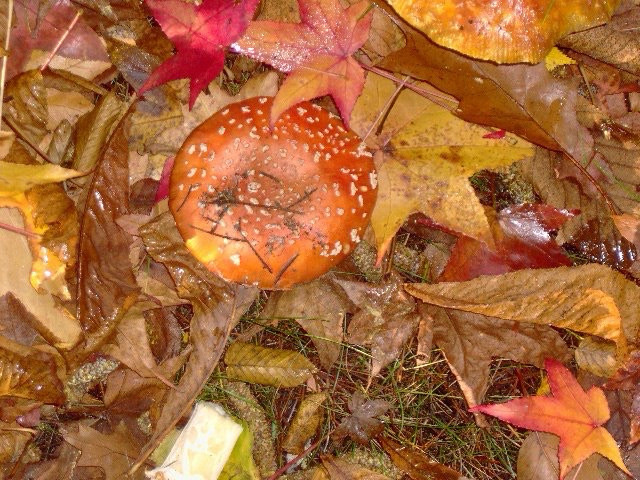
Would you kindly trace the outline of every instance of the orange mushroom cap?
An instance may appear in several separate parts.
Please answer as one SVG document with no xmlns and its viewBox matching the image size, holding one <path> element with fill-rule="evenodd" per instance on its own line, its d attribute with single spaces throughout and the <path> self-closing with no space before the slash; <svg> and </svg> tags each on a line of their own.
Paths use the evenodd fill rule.
<svg viewBox="0 0 640 480">
<path fill-rule="evenodd" d="M 360 240 L 376 200 L 377 178 L 372 157 L 356 134 L 347 129 L 339 118 L 309 102 L 303 102 L 285 112 L 273 127 L 269 126 L 272 97 L 258 97 L 229 105 L 198 126 L 188 137 L 177 154 L 170 180 L 169 207 L 189 250 L 209 269 L 227 280 L 272 289 L 286 289 L 295 284 L 314 279 L 341 261 Z"/>
<path fill-rule="evenodd" d="M 436 2 L 428 0 L 387 0 L 406 21 L 426 34 L 436 43 L 474 57 L 504 63 L 527 62 L 538 63 L 559 39 L 570 33 L 592 27 L 607 21 L 621 0 L 447 0 Z"/>
</svg>

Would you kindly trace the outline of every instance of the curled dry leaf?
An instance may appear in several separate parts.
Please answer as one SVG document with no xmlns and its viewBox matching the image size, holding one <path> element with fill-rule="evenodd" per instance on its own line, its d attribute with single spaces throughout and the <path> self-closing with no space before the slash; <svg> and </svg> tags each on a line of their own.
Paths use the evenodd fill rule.
<svg viewBox="0 0 640 480">
<path fill-rule="evenodd" d="M 516 321 L 551 325 L 596 335 L 616 343 L 618 350 L 618 359 L 624 358 L 628 342 L 635 342 L 640 326 L 640 314 L 635 306 L 640 302 L 640 288 L 620 274 L 602 265 L 591 264 L 577 267 L 561 267 L 553 269 L 523 270 L 490 277 L 483 277 L 465 282 L 428 285 L 422 284 L 405 284 L 407 291 L 425 302 L 450 308 Z"/>
<path fill-rule="evenodd" d="M 305 444 L 314 436 L 324 417 L 324 403 L 329 397 L 328 392 L 321 392 L 308 395 L 304 397 L 288 427 L 285 438 L 282 443 L 282 447 L 286 452 L 297 455 L 301 454 L 305 448 Z"/>
<path fill-rule="evenodd" d="M 400 276 L 396 272 L 386 281 L 378 286 L 366 283 L 340 280 L 336 282 L 342 287 L 350 299 L 359 309 L 351 319 L 348 329 L 347 342 L 371 347 L 372 363 L 370 377 L 376 376 L 386 366 L 398 357 L 405 345 L 416 331 L 419 320 L 416 310 L 415 301 L 403 291 Z"/>
<path fill-rule="evenodd" d="M 6 97 L 11 99 L 4 108 L 3 115 L 19 127 L 22 135 L 37 146 L 47 133 L 48 110 L 46 90 L 43 80 L 42 73 L 38 70 L 31 70 L 18 76 L 7 83 L 5 93 Z"/>
<path fill-rule="evenodd" d="M 229 378 L 247 382 L 280 387 L 292 387 L 302 384 L 316 372 L 315 366 L 300 353 L 290 350 L 266 348 L 246 343 L 235 342 L 228 349 L 224 359 L 226 366 L 226 373 Z"/>
<path fill-rule="evenodd" d="M 322 365 L 326 368 L 330 368 L 339 356 L 343 334 L 343 326 L 346 313 L 352 309 L 351 304 L 337 286 L 324 276 L 310 283 L 297 286 L 291 290 L 282 292 L 276 292 L 271 295 L 261 315 L 262 319 L 279 318 L 295 318 L 299 325 L 307 331 L 316 347 Z"/>
<path fill-rule="evenodd" d="M 368 445 L 371 439 L 381 433 L 383 429 L 383 425 L 381 421 L 375 417 L 383 414 L 392 407 L 390 404 L 383 400 L 366 400 L 362 392 L 356 391 L 350 399 L 348 405 L 351 415 L 345 418 L 335 430 L 332 436 L 336 439 L 341 439 L 348 436 L 355 441 L 363 445 Z"/>
<path fill-rule="evenodd" d="M 166 213 L 159 216 L 138 230 L 150 255 L 168 269 L 175 284 L 179 295 L 193 304 L 194 312 L 190 327 L 190 344 L 193 349 L 177 388 L 170 391 L 160 412 L 154 432 L 137 459 L 134 467 L 139 467 L 141 464 L 179 420 L 191 407 L 193 402 L 215 368 L 226 344 L 228 333 L 253 301 L 257 293 L 256 289 L 229 285 L 211 273 L 191 255 L 186 248 L 170 214 Z"/>
<path fill-rule="evenodd" d="M 471 56 L 503 63 L 529 62 L 536 63 L 541 61 L 557 40 L 569 33 L 607 22 L 620 0 L 559 0 L 549 4 L 528 0 L 493 3 L 488 3 L 482 0 L 459 2 L 451 0 L 441 2 L 437 5 L 427 1 L 405 0 L 387 0 L 403 18 L 426 34 L 436 43 Z"/>
</svg>

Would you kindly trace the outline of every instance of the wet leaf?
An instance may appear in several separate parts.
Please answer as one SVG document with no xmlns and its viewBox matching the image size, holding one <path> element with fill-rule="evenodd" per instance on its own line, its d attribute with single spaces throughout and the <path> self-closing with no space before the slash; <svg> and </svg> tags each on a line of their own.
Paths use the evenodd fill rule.
<svg viewBox="0 0 640 480">
<path fill-rule="evenodd" d="M 418 450 L 401 444 L 389 438 L 383 437 L 380 440 L 383 447 L 397 467 L 404 471 L 413 480 L 462 480 L 467 479 L 458 472 L 446 466 L 435 461 Z"/>
<path fill-rule="evenodd" d="M 569 80 L 554 79 L 542 63 L 535 65 L 501 65 L 475 60 L 438 46 L 413 29 L 406 27 L 407 46 L 387 57 L 379 66 L 428 82 L 441 91 L 454 96 L 459 102 L 454 113 L 463 120 L 504 129 L 521 136 L 531 142 L 555 150 L 564 150 L 576 159 L 586 161 L 592 153 L 593 140 L 588 130 L 579 123 L 576 115 L 577 91 L 575 83 Z"/>
<path fill-rule="evenodd" d="M 390 3 L 403 18 L 426 34 L 433 40 L 443 46 L 471 56 L 495 61 L 499 63 L 509 63 L 524 62 L 536 63 L 541 61 L 557 40 L 572 32 L 589 28 L 607 22 L 620 0 L 599 0 L 595 1 L 573 0 L 559 1 L 548 4 L 527 0 L 489 4 L 481 0 L 461 3 L 453 1 L 445 1 L 436 6 L 427 1 L 390 0 Z"/>
<path fill-rule="evenodd" d="M 189 104 L 192 108 L 198 95 L 222 70 L 224 59 L 224 49 L 239 38 L 246 28 L 256 8 L 257 0 L 244 0 L 239 3 L 228 0 L 205 0 L 199 5 L 189 4 L 176 0 L 145 0 L 154 16 L 174 45 L 177 52 L 157 68 L 139 89 L 139 95 L 165 82 L 181 78 L 189 78 L 191 83 Z"/>
<path fill-rule="evenodd" d="M 367 41 L 372 15 L 369 11 L 369 3 L 364 0 L 357 2 L 345 9 L 338 0 L 298 0 L 301 23 L 291 23 L 267 21 L 252 21 L 243 37 L 233 46 L 234 50 L 271 65 L 284 72 L 290 72 L 275 98 L 271 113 L 271 124 L 275 123 L 282 113 L 297 103 L 327 94 L 332 96 L 344 121 L 348 124 L 353 106 L 364 85 L 364 71 L 351 55 Z"/>
<path fill-rule="evenodd" d="M 338 281 L 350 299 L 359 309 L 352 318 L 348 328 L 347 342 L 371 347 L 372 364 L 370 376 L 374 377 L 386 366 L 398 357 L 405 345 L 416 331 L 419 320 L 416 310 L 415 301 L 403 291 L 400 276 L 394 273 L 388 280 L 379 285 L 342 280 Z"/>
<path fill-rule="evenodd" d="M 382 422 L 375 417 L 383 414 L 392 407 L 390 404 L 383 400 L 367 400 L 361 392 L 356 391 L 350 399 L 348 405 L 351 415 L 345 418 L 335 430 L 332 436 L 336 439 L 341 439 L 348 436 L 355 441 L 363 445 L 368 445 L 370 440 L 382 432 L 383 426 Z"/>
<path fill-rule="evenodd" d="M 63 386 L 58 374 L 58 363 L 62 361 L 51 351 L 47 351 L 44 346 L 40 348 L 25 346 L 0 336 L 0 396 L 12 396 L 37 400 L 46 403 L 60 404 L 64 402 Z"/>
<path fill-rule="evenodd" d="M 289 291 L 275 292 L 271 295 L 261 315 L 263 319 L 278 318 L 294 318 L 310 335 L 318 352 L 322 365 L 326 368 L 330 368 L 339 356 L 343 334 L 343 326 L 346 313 L 352 309 L 351 304 L 342 292 L 330 281 L 325 278 L 321 278 L 309 283 L 297 286 Z M 322 297 L 322 301 L 316 301 Z"/>
<path fill-rule="evenodd" d="M 330 480 L 389 480 L 389 477 L 386 476 L 360 466 L 332 456 L 323 456 L 322 460 L 324 467 L 328 470 Z"/>
<path fill-rule="evenodd" d="M 599 453 L 610 460 L 625 473 L 630 474 L 623 462 L 615 440 L 602 425 L 609 419 L 610 415 L 606 399 L 602 391 L 594 386 L 585 393 L 569 370 L 556 360 L 546 359 L 545 365 L 551 390 L 551 396 L 539 396 L 516 399 L 502 404 L 482 405 L 472 408 L 471 411 L 478 411 L 494 416 L 519 427 L 552 433 L 560 437 L 558 452 L 560 467 L 560 479 L 562 480 L 571 469 L 594 453 Z"/>
<path fill-rule="evenodd" d="M 119 127 L 109 141 L 91 180 L 88 190 L 88 195 L 82 216 L 78 258 L 77 316 L 85 335 L 85 343 L 74 354 L 78 359 L 100 347 L 113 332 L 118 323 L 135 300 L 139 290 L 134 277 L 129 259 L 129 246 L 132 240 L 115 222 L 117 218 L 128 213 L 129 186 L 128 181 L 128 149 L 123 128 Z"/>
<path fill-rule="evenodd" d="M 181 297 L 191 302 L 194 308 L 194 314 L 190 326 L 190 344 L 193 349 L 177 388 L 169 392 L 159 415 L 154 432 L 136 461 L 137 466 L 149 455 L 186 412 L 190 410 L 192 403 L 210 376 L 216 366 L 225 346 L 229 332 L 253 301 L 257 293 L 256 289 L 227 284 L 210 272 L 192 256 L 186 248 L 170 214 L 166 212 L 141 228 L 140 234 L 150 255 L 158 262 L 163 263 L 169 271 Z"/>
<path fill-rule="evenodd" d="M 63 439 L 81 452 L 77 466 L 99 467 L 103 471 L 106 480 L 114 480 L 122 478 L 129 469 L 133 460 L 140 450 L 140 446 L 123 423 L 116 425 L 112 433 L 106 434 L 100 432 L 91 427 L 92 420 L 84 420 L 66 428 Z M 145 478 L 141 469 L 131 478 L 138 479 Z"/>
<path fill-rule="evenodd" d="M 20 75 L 7 83 L 5 95 L 11 99 L 5 107 L 4 115 L 16 125 L 18 125 L 22 134 L 33 143 L 37 145 L 43 139 L 47 132 L 48 112 L 47 97 L 42 75 L 39 70 L 31 70 Z"/>
<path fill-rule="evenodd" d="M 232 379 L 253 383 L 283 387 L 293 387 L 301 384 L 311 377 L 316 370 L 315 366 L 303 356 L 297 352 L 289 350 L 266 348 L 246 343 L 234 342 L 228 349 L 224 358 L 227 376 Z"/>
<path fill-rule="evenodd" d="M 471 313 L 425 305 L 420 310 L 423 317 L 431 317 L 433 322 L 432 327 L 434 342 L 444 353 L 446 360 L 455 376 L 469 406 L 474 406 L 482 402 L 489 386 L 491 361 L 495 358 L 508 358 L 515 361 L 542 367 L 545 358 L 556 358 L 567 362 L 571 357 L 570 351 L 558 333 L 550 327 L 493 318 Z M 485 423 L 481 417 L 475 417 L 480 424 Z"/>
<path fill-rule="evenodd" d="M 490 246 L 493 242 L 487 219 L 468 179 L 474 172 L 506 165 L 533 154 L 532 146 L 523 140 L 510 136 L 500 140 L 482 138 L 487 133 L 483 128 L 462 121 L 443 108 L 412 91 L 402 90 L 385 119 L 382 130 L 378 135 L 369 139 L 369 145 L 384 152 L 385 160 L 378 172 L 379 187 L 377 203 L 371 218 L 378 248 L 379 259 L 383 256 L 396 232 L 411 213 L 421 212 L 445 227 L 483 241 Z M 359 135 L 366 137 L 396 90 L 396 86 L 390 81 L 378 76 L 370 76 L 353 112 L 352 126 Z"/>
<path fill-rule="evenodd" d="M 282 443 L 282 447 L 286 452 L 297 455 L 301 454 L 305 450 L 305 445 L 316 433 L 325 416 L 325 408 L 324 404 L 330 396 L 327 392 L 321 392 L 308 395 L 304 397 L 288 427 L 286 435 Z"/>
<path fill-rule="evenodd" d="M 421 284 L 405 284 L 407 291 L 428 303 L 509 320 L 551 325 L 571 329 L 598 336 L 617 343 L 619 360 L 624 354 L 628 341 L 634 341 L 640 326 L 636 305 L 640 299 L 640 288 L 620 274 L 604 266 L 591 264 L 572 268 L 562 267 L 552 269 L 522 270 L 497 276 L 479 278 L 465 282 L 429 285 Z"/>
</svg>

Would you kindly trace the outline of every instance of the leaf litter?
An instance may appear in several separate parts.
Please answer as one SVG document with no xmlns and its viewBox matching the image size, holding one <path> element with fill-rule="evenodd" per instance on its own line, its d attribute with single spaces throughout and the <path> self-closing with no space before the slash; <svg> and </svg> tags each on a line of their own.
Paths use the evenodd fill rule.
<svg viewBox="0 0 640 480">
<path fill-rule="evenodd" d="M 575 478 L 611 478 L 640 473 L 636 443 L 640 435 L 637 378 L 638 181 L 640 93 L 637 30 L 640 7 L 624 1 L 608 21 L 615 2 L 603 2 L 607 10 L 587 19 L 581 1 L 551 7 L 549 19 L 564 7 L 596 28 L 557 38 L 580 27 L 556 23 L 537 44 L 479 51 L 471 40 L 457 51 L 440 47 L 408 24 L 418 25 L 438 43 L 450 45 L 439 33 L 410 17 L 401 6 L 327 0 L 216 2 L 57 1 L 15 0 L 11 34 L 2 38 L 3 98 L 0 161 L 0 249 L 6 254 L 0 279 L 1 475 L 27 478 L 142 478 L 158 445 L 184 423 L 197 400 L 215 401 L 247 422 L 254 436 L 253 453 L 262 477 L 330 479 L 379 478 L 558 478 L 576 465 Z M 223 282 L 192 258 L 165 205 L 173 156 L 193 128 L 226 105 L 253 96 L 275 96 L 272 122 L 301 100 L 309 100 L 339 116 L 360 136 L 376 163 L 378 199 L 368 231 L 351 256 L 326 276 L 285 291 L 268 292 Z M 482 412 L 506 418 L 523 403 L 530 411 L 509 420 L 523 427 L 553 432 L 527 435 L 488 419 Z M 501 60 L 541 55 L 556 41 L 555 62 L 504 64 Z M 256 479 L 252 463 L 236 457 L 228 471 Z M 551 402 L 576 421 L 569 425 L 546 407 Z M 576 444 L 576 428 L 591 440 Z M 616 464 L 601 462 L 592 452 L 601 452 Z M 0 22 L 9 22 L 6 6 L 0 9 Z M 247 458 L 251 441 L 237 448 Z M 572 403 L 565 391 L 585 401 Z"/>
</svg>

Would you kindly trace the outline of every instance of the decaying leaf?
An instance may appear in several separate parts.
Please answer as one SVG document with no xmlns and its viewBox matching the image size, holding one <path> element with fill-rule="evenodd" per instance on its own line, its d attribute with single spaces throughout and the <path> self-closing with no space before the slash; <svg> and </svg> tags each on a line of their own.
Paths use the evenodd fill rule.
<svg viewBox="0 0 640 480">
<path fill-rule="evenodd" d="M 335 430 L 333 434 L 333 438 L 340 439 L 348 437 L 363 445 L 368 445 L 371 439 L 379 434 L 383 430 L 383 425 L 381 421 L 375 417 L 383 414 L 392 407 L 390 404 L 383 400 L 366 400 L 364 396 L 360 391 L 356 391 L 350 399 L 348 405 L 351 415 L 345 418 Z"/>
<path fill-rule="evenodd" d="M 316 369 L 312 363 L 299 353 L 291 350 L 274 349 L 238 342 L 234 342 L 227 351 L 224 358 L 227 376 L 232 379 L 240 380 L 248 382 L 281 387 L 292 387 L 302 384 L 315 373 Z"/>
<path fill-rule="evenodd" d="M 216 366 L 225 346 L 228 334 L 256 296 L 256 289 L 229 285 L 211 273 L 191 255 L 186 248 L 170 214 L 166 213 L 140 228 L 139 232 L 149 253 L 156 261 L 164 264 L 169 271 L 180 296 L 190 301 L 194 308 L 194 315 L 190 325 L 190 344 L 193 349 L 177 388 L 170 391 L 159 414 L 155 429 L 136 461 L 136 465 L 140 465 L 187 411 Z"/>
<path fill-rule="evenodd" d="M 84 174 L 78 171 L 50 164 L 38 165 L 29 165 L 0 161 L 0 201 L 23 193 L 28 190 L 38 185 L 60 182 L 68 179 L 77 177 Z"/>
<path fill-rule="evenodd" d="M 570 351 L 558 333 L 549 326 L 514 322 L 456 310 L 425 305 L 420 308 L 420 312 L 423 317 L 431 317 L 434 343 L 442 350 L 449 365 L 457 380 L 469 406 L 474 406 L 482 402 L 489 385 L 490 365 L 493 358 L 507 358 L 520 362 L 542 367 L 545 358 L 556 358 L 566 362 L 571 358 Z M 481 418 L 475 417 L 479 423 L 485 423 Z"/>
<path fill-rule="evenodd" d="M 402 89 L 385 119 L 381 132 L 374 137 L 368 134 L 375 128 L 378 117 L 394 94 L 396 86 L 390 81 L 377 76 L 370 76 L 352 114 L 352 128 L 361 136 L 368 139 L 368 145 L 385 153 L 385 160 L 378 172 L 379 187 L 377 203 L 371 218 L 381 259 L 397 231 L 411 213 L 421 212 L 445 227 L 492 245 L 493 240 L 484 211 L 467 178 L 479 170 L 501 167 L 533 154 L 533 147 L 524 140 L 509 136 L 499 140 L 482 138 L 487 133 L 482 127 L 459 120 L 450 112 L 412 91 Z"/>
<path fill-rule="evenodd" d="M 386 476 L 360 466 L 332 456 L 323 456 L 322 460 L 324 467 L 328 470 L 330 480 L 389 480 L 389 477 Z"/>
<path fill-rule="evenodd" d="M 304 451 L 306 442 L 314 436 L 324 417 L 324 402 L 330 397 L 326 391 L 305 396 L 297 410 L 287 430 L 287 433 L 282 443 L 282 447 L 286 452 L 298 455 Z"/>
<path fill-rule="evenodd" d="M 321 278 L 309 283 L 297 286 L 289 291 L 277 292 L 271 295 L 267 304 L 262 312 L 261 317 L 267 319 L 276 317 L 289 318 L 294 318 L 309 334 L 316 347 L 322 365 L 329 369 L 338 358 L 343 337 L 343 325 L 346 313 L 353 308 L 339 288 L 325 278 Z M 320 297 L 323 301 L 317 301 Z"/>
<path fill-rule="evenodd" d="M 382 437 L 380 441 L 383 447 L 396 465 L 402 470 L 409 475 L 412 480 L 467 480 L 460 473 L 444 465 L 433 460 L 417 449 L 405 446 L 387 437 Z"/>
<path fill-rule="evenodd" d="M 560 467 L 560 480 L 564 478 L 571 469 L 594 453 L 599 453 L 613 462 L 616 466 L 629 475 L 631 474 L 623 463 L 617 444 L 609 432 L 602 426 L 610 417 L 609 409 L 603 391 L 594 386 L 586 392 L 580 386 L 569 370 L 556 360 L 546 359 L 545 365 L 551 390 L 551 396 L 539 396 L 516 399 L 502 404 L 482 405 L 472 408 L 471 411 L 479 411 L 497 417 L 514 425 L 525 428 L 552 433 L 560 437 L 558 452 Z"/>
<path fill-rule="evenodd" d="M 388 0 L 398 13 L 410 23 L 424 32 L 433 40 L 439 44 L 471 56 L 503 63 L 527 62 L 534 63 L 541 61 L 557 40 L 571 32 L 585 29 L 606 22 L 618 4 L 619 0 L 586 1 L 582 0 L 558 0 L 549 4 L 528 0 L 519 0 L 494 4 L 482 0 L 461 2 L 447 1 L 435 5 L 427 1 L 403 0 Z"/>
<path fill-rule="evenodd" d="M 401 280 L 398 274 L 394 273 L 388 280 L 379 285 L 372 285 L 367 283 L 341 280 L 338 281 L 350 299 L 359 309 L 352 318 L 348 328 L 347 342 L 371 347 L 372 362 L 371 369 L 371 377 L 377 375 L 382 369 L 399 356 L 400 353 L 417 328 L 419 320 L 416 310 L 415 301 L 402 290 Z"/>
<path fill-rule="evenodd" d="M 591 264 L 574 267 L 561 267 L 553 269 L 523 270 L 490 277 L 483 277 L 465 282 L 429 285 L 421 284 L 405 284 L 407 291 L 428 303 L 515 321 L 552 325 L 557 327 L 568 328 L 598 336 L 617 343 L 619 359 L 623 357 L 629 341 L 635 341 L 640 325 L 639 313 L 635 307 L 640 300 L 640 288 L 620 274 L 602 265 Z"/>
</svg>

